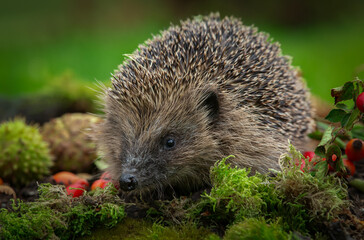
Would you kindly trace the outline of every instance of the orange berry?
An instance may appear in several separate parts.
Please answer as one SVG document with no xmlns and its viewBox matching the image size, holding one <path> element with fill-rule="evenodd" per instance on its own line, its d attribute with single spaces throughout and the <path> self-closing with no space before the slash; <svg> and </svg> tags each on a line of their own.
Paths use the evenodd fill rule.
<svg viewBox="0 0 364 240">
<path fill-rule="evenodd" d="M 62 171 L 55 174 L 53 175 L 53 179 L 55 180 L 57 184 L 63 184 L 67 186 L 68 186 L 71 184 L 75 183 L 79 181 L 82 182 L 88 186 L 88 182 L 86 180 L 79 177 L 73 173 L 66 171 Z"/>
<path fill-rule="evenodd" d="M 103 190 L 110 181 L 108 180 L 103 179 L 99 179 L 95 181 L 94 181 L 91 187 L 91 190 L 95 190 L 98 187 L 102 188 Z"/>
<path fill-rule="evenodd" d="M 343 163 L 345 167 L 346 167 L 348 171 L 348 175 L 353 176 L 355 174 L 356 170 L 355 166 L 352 161 L 351 161 L 347 159 L 343 159 Z"/>
<path fill-rule="evenodd" d="M 346 147 L 345 152 L 347 156 L 350 161 L 359 161 L 359 160 L 364 158 L 364 144 L 362 140 L 358 139 L 352 139 L 347 143 Z"/>
</svg>

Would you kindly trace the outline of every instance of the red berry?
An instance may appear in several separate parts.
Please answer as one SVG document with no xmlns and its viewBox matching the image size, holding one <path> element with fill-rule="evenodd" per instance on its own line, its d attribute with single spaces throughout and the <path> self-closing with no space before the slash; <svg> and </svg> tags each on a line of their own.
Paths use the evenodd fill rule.
<svg viewBox="0 0 364 240">
<path fill-rule="evenodd" d="M 78 178 L 80 179 L 76 181 L 75 184 L 80 184 L 84 186 L 85 188 L 89 187 L 89 182 L 86 180 L 82 178 Z"/>
<path fill-rule="evenodd" d="M 70 185 L 66 188 L 66 190 L 68 195 L 72 196 L 73 198 L 77 197 L 82 196 L 85 190 L 85 186 L 80 183 L 75 183 Z"/>
<path fill-rule="evenodd" d="M 351 161 L 347 159 L 343 159 L 343 163 L 344 165 L 347 169 L 348 170 L 348 174 L 352 176 L 355 174 L 356 170 L 355 166 L 352 161 Z"/>
<path fill-rule="evenodd" d="M 309 158 L 309 161 L 310 163 L 315 155 L 315 153 L 311 151 L 308 151 L 306 152 L 302 155 L 306 158 Z"/>
<path fill-rule="evenodd" d="M 334 163 L 337 159 L 337 155 L 335 154 L 334 153 L 331 157 L 332 161 L 334 161 Z"/>
<path fill-rule="evenodd" d="M 364 112 L 364 92 L 362 93 L 358 96 L 356 101 L 356 105 L 361 112 Z"/>
<path fill-rule="evenodd" d="M 359 160 L 364 158 L 364 144 L 362 140 L 358 139 L 352 139 L 347 143 L 346 147 L 345 152 L 347 156 L 350 161 L 359 161 Z"/>
<path fill-rule="evenodd" d="M 303 172 L 305 172 L 304 169 L 306 165 L 306 160 L 305 159 L 301 159 L 301 160 L 300 164 L 297 160 L 296 165 L 296 166 L 300 166 L 300 170 Z"/>
<path fill-rule="evenodd" d="M 296 165 L 297 166 L 301 165 L 300 166 L 300 169 L 303 173 L 304 171 L 305 166 L 306 162 L 306 160 L 307 158 L 310 163 L 315 155 L 315 153 L 311 151 L 306 151 L 308 152 L 304 152 L 303 157 L 304 155 L 304 159 L 301 159 L 301 163 L 300 164 L 297 160 Z"/>
<path fill-rule="evenodd" d="M 304 172 L 305 162 L 305 160 L 303 159 L 301 159 L 301 164 L 300 169 L 303 173 Z"/>
</svg>

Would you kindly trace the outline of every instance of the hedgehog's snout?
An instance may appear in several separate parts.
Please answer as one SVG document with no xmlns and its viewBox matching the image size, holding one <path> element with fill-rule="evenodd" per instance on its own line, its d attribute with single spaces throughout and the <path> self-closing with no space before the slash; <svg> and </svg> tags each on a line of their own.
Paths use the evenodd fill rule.
<svg viewBox="0 0 364 240">
<path fill-rule="evenodd" d="M 138 184 L 137 178 L 132 174 L 125 174 L 121 176 L 119 180 L 120 186 L 121 189 L 125 191 L 130 191 L 135 190 Z"/>
</svg>

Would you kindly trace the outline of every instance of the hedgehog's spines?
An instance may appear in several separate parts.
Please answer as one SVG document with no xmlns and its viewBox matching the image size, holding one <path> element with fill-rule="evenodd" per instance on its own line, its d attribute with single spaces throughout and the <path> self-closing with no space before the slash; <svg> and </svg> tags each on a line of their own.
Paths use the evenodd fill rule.
<svg viewBox="0 0 364 240">
<path fill-rule="evenodd" d="M 126 58 L 112 77 L 112 89 L 107 91 L 106 102 L 106 110 L 110 123 L 103 126 L 106 137 L 102 137 L 104 149 L 111 148 L 115 150 L 108 152 L 108 158 L 115 160 L 114 175 L 121 176 L 118 159 L 123 158 L 122 153 L 114 157 L 115 151 L 136 151 L 128 148 L 135 142 L 136 148 L 153 149 L 169 131 L 177 135 L 187 146 L 180 155 L 174 157 L 184 165 L 192 167 L 179 172 L 190 171 L 198 178 L 197 168 L 207 170 L 210 163 L 225 155 L 237 154 L 236 165 L 252 168 L 258 172 L 277 167 L 275 160 L 284 149 L 287 137 L 298 145 L 313 127 L 312 113 L 305 86 L 296 70 L 290 66 L 290 58 L 282 54 L 279 44 L 273 42 L 268 34 L 258 32 L 256 28 L 244 26 L 239 19 L 229 17 L 221 18 L 218 13 L 183 21 L 180 26 L 172 26 L 146 42 Z M 219 110 L 212 125 L 209 120 L 209 108 L 200 107 L 205 95 L 212 88 L 216 93 Z M 183 183 L 189 174 L 185 173 L 172 181 Z M 155 185 L 171 183 L 160 178 L 157 182 L 153 180 Z M 154 153 L 145 162 L 151 161 L 154 165 L 159 159 L 153 159 Z M 113 143 L 114 139 L 120 138 L 125 142 Z M 196 139 L 204 146 L 199 149 Z M 113 145 L 124 147 L 128 150 L 119 149 Z M 115 136 L 116 132 L 124 136 Z M 144 150 L 140 155 L 146 156 Z M 192 133 L 197 135 L 189 138 Z"/>
</svg>

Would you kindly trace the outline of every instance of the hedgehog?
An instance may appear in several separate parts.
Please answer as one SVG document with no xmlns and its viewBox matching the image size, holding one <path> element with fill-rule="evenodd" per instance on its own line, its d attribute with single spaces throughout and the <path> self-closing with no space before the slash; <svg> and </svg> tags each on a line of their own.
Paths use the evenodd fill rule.
<svg viewBox="0 0 364 240">
<path fill-rule="evenodd" d="M 219 13 L 181 21 L 179 26 L 173 25 L 142 45 L 122 63 L 112 76 L 110 88 L 104 89 L 103 95 L 105 118 L 97 131 L 98 146 L 104 157 L 108 162 L 110 175 L 120 183 L 120 187 L 124 192 L 137 193 L 154 191 L 163 192 L 166 188 L 192 190 L 209 185 L 209 171 L 216 161 L 231 154 L 236 157 L 228 159 L 230 164 L 242 168 L 250 168 L 252 173 L 258 172 L 263 173 L 279 168 L 278 158 L 287 149 L 288 139 L 295 145 L 302 146 L 306 143 L 306 134 L 312 130 L 314 123 L 309 98 L 309 93 L 298 69 L 292 67 L 289 57 L 282 55 L 279 44 L 272 42 L 267 34 L 259 32 L 255 27 L 245 26 L 240 20 L 233 17 L 220 18 Z"/>
</svg>

